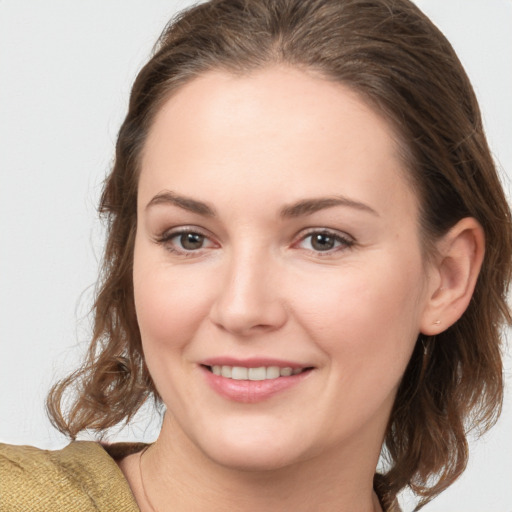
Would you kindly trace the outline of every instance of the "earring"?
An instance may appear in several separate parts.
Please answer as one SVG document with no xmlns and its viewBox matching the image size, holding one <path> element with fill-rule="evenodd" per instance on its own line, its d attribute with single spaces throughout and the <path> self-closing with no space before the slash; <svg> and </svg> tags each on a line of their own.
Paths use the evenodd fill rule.
<svg viewBox="0 0 512 512">
<path fill-rule="evenodd" d="M 433 323 L 433 325 L 440 325 L 441 323 L 441 322 L 439 319 L 437 320 L 431 323 Z"/>
</svg>

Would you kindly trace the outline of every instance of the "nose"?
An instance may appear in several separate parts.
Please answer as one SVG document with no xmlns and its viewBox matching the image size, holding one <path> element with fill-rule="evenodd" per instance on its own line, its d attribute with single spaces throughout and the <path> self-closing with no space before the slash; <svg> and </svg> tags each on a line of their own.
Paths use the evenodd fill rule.
<svg viewBox="0 0 512 512">
<path fill-rule="evenodd" d="M 235 335 L 244 337 L 273 331 L 282 327 L 287 321 L 287 313 L 282 292 L 279 288 L 281 279 L 279 265 L 270 258 L 253 252 L 252 254 L 233 254 L 222 273 L 217 296 L 213 303 L 211 310 L 211 321 L 223 330 Z"/>
</svg>

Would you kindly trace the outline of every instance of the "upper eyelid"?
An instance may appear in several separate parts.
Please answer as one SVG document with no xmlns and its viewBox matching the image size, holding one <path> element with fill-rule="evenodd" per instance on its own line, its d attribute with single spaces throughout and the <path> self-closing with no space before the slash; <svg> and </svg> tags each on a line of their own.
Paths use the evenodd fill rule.
<svg viewBox="0 0 512 512">
<path fill-rule="evenodd" d="M 180 227 L 170 228 L 154 238 L 154 242 L 158 245 L 161 245 L 167 251 L 181 257 L 199 257 L 203 255 L 205 250 L 215 248 L 218 244 L 212 237 L 202 232 L 200 228 L 195 227 L 179 226 Z M 179 248 L 179 243 L 173 242 L 173 239 L 187 233 L 191 233 L 200 235 L 212 245 L 192 250 L 192 249 Z"/>
<path fill-rule="evenodd" d="M 301 249 L 316 256 L 325 258 L 339 255 L 345 251 L 354 248 L 356 241 L 352 236 L 344 232 L 327 228 L 311 228 L 305 231 L 300 232 L 290 246 L 294 249 L 299 250 Z M 308 237 L 315 234 L 324 234 L 333 237 L 338 241 L 339 245 L 328 250 L 320 251 L 313 249 L 300 247 L 300 244 L 304 242 Z"/>
<path fill-rule="evenodd" d="M 156 241 L 165 241 L 184 233 L 197 233 L 206 238 L 212 242 L 216 243 L 216 237 L 208 230 L 196 225 L 179 225 L 165 230 L 155 237 Z M 291 245 L 293 245 L 316 233 L 326 234 L 351 243 L 355 243 L 356 241 L 354 237 L 346 232 L 332 228 L 322 227 L 309 227 L 301 230 L 292 238 Z"/>
<path fill-rule="evenodd" d="M 219 244 L 211 234 L 204 232 L 207 231 L 196 226 L 177 226 L 175 227 L 166 229 L 153 237 L 153 241 L 158 245 L 167 246 L 167 250 L 178 253 L 187 254 L 199 253 L 203 250 L 213 248 L 211 247 L 205 247 L 195 250 L 189 250 L 177 248 L 171 249 L 171 242 L 174 238 L 187 233 L 194 233 L 202 236 L 212 244 L 212 247 Z"/>
<path fill-rule="evenodd" d="M 194 233 L 199 234 L 209 239 L 212 239 L 212 235 L 206 230 L 198 226 L 190 225 L 185 225 L 183 226 L 178 226 L 166 229 L 161 232 L 157 237 L 159 240 L 171 238 L 178 235 L 186 233 Z"/>
<path fill-rule="evenodd" d="M 343 231 L 331 228 L 321 227 L 313 227 L 302 230 L 296 235 L 295 240 L 301 240 L 311 235 L 316 233 L 329 235 L 349 241 L 355 242 L 355 238 L 351 235 Z"/>
</svg>

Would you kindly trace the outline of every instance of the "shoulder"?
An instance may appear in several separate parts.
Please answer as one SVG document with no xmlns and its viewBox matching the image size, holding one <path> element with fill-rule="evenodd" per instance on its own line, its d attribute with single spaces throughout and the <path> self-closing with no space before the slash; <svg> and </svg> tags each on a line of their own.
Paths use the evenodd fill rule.
<svg viewBox="0 0 512 512">
<path fill-rule="evenodd" d="M 29 446 L 17 446 L 0 444 L 0 512 L 5 512 L 13 510 L 32 512 L 100 511 L 122 510 L 124 512 L 138 512 L 138 508 L 126 480 L 111 455 L 99 443 L 78 441 L 70 444 L 63 449 L 54 451 L 43 450 Z"/>
</svg>

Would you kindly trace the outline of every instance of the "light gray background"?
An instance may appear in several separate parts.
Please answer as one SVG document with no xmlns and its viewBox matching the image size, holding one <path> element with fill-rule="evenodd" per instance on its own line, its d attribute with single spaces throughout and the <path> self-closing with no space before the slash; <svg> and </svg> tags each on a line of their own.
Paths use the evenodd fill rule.
<svg viewBox="0 0 512 512">
<path fill-rule="evenodd" d="M 125 112 L 130 85 L 168 18 L 191 1 L 145 0 L 0 0 L 0 441 L 50 448 L 62 447 L 67 441 L 52 429 L 44 413 L 44 399 L 51 383 L 74 367 L 86 347 L 89 329 L 87 316 L 102 246 L 103 232 L 95 210 L 104 177 L 111 164 L 116 133 Z M 469 73 L 481 103 L 491 147 L 504 174 L 512 172 L 512 0 L 416 0 L 450 39 Z M 472 446 L 469 469 L 459 481 L 424 510 L 428 512 L 512 512 L 512 360 L 509 349 L 506 360 L 507 394 L 503 416 L 491 433 Z M 158 421 L 148 422 L 145 412 L 121 437 L 151 440 L 156 436 Z M 401 498 L 406 512 L 412 508 L 407 494 Z"/>
</svg>

